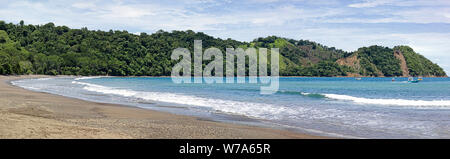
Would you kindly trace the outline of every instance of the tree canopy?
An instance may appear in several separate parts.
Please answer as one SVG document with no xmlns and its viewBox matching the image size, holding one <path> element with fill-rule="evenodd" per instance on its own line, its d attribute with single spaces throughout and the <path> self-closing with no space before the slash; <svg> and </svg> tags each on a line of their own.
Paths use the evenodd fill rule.
<svg viewBox="0 0 450 159">
<path fill-rule="evenodd" d="M 66 26 L 56 26 L 52 23 L 41 25 L 27 25 L 22 21 L 18 24 L 6 23 L 0 20 L 0 74 L 7 75 L 34 74 L 61 75 L 100 75 L 123 76 L 165 76 L 170 75 L 172 67 L 178 62 L 170 59 L 171 52 L 177 48 L 188 48 L 192 54 L 194 46 L 194 40 L 202 40 L 203 49 L 214 47 L 219 48 L 224 54 L 226 48 L 280 48 L 280 75 L 289 76 L 345 76 L 349 73 L 358 73 L 369 76 L 375 75 L 377 70 L 388 76 L 397 76 L 402 74 L 399 68 L 399 61 L 391 56 L 392 49 L 381 47 L 365 47 L 358 50 L 361 61 L 361 65 L 365 68 L 362 72 L 347 66 L 337 64 L 336 60 L 347 57 L 354 54 L 306 40 L 296 40 L 271 36 L 264 38 L 258 38 L 250 42 L 242 42 L 230 39 L 215 38 L 200 32 L 195 32 L 191 30 L 183 31 L 174 31 L 168 32 L 160 30 L 152 34 L 142 33 L 137 35 L 124 31 L 108 30 L 110 31 L 90 30 L 86 28 L 72 29 Z M 405 57 L 412 75 L 419 75 L 426 74 L 438 76 L 445 75 L 441 68 L 425 58 L 404 47 L 397 47 L 393 49 L 405 51 Z"/>
</svg>

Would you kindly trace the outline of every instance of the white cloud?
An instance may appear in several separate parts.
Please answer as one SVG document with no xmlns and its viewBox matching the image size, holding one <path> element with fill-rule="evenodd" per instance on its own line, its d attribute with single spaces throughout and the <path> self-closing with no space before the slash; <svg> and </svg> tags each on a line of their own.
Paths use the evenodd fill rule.
<svg viewBox="0 0 450 159">
<path fill-rule="evenodd" d="M 348 5 L 349 7 L 358 8 L 363 8 L 376 7 L 378 6 L 387 4 L 392 2 L 392 0 L 365 0 L 364 2 L 360 3 L 356 3 Z"/>
<path fill-rule="evenodd" d="M 437 7 L 450 6 L 450 1 L 446 0 L 363 0 L 362 2 L 349 4 L 348 7 L 357 8 L 371 8 L 383 6 L 387 6 L 406 7 L 413 7 L 417 6 L 422 7 L 431 7 L 429 6 Z"/>
<path fill-rule="evenodd" d="M 249 2 L 256 3 L 271 3 L 281 1 L 279 0 L 248 0 Z"/>
<path fill-rule="evenodd" d="M 96 7 L 95 3 L 91 2 L 79 2 L 72 4 L 72 7 L 80 9 L 95 9 Z"/>
<path fill-rule="evenodd" d="M 99 17 L 112 18 L 140 18 L 144 16 L 153 15 L 155 14 L 148 10 L 148 8 L 143 8 L 135 6 L 117 5 L 113 5 L 106 7 L 101 15 L 99 15 Z"/>
<path fill-rule="evenodd" d="M 282 0 L 266 0 L 254 2 L 204 0 L 188 1 L 153 2 L 145 1 L 106 1 L 102 0 L 66 1 L 51 0 L 45 1 L 18 0 L 4 2 L 0 0 L 0 19 L 16 23 L 20 20 L 33 24 L 42 24 L 53 21 L 56 25 L 65 25 L 76 28 L 87 27 L 91 29 L 112 30 L 127 30 L 131 32 L 153 32 L 160 29 L 167 30 L 188 30 L 200 31 L 222 38 L 231 38 L 248 41 L 261 36 L 275 35 L 298 39 L 308 39 L 346 50 L 351 51 L 363 46 L 376 45 L 392 46 L 397 45 L 409 45 L 430 59 L 440 59 L 439 64 L 445 67 L 448 73 L 450 68 L 444 65 L 450 63 L 449 47 L 450 43 L 450 32 L 427 30 L 416 31 L 405 25 L 400 26 L 409 33 L 392 30 L 389 25 L 376 27 L 367 25 L 383 23 L 383 24 L 396 23 L 432 25 L 431 23 L 450 24 L 450 1 L 446 0 L 387 0 L 362 1 L 348 5 L 345 1 L 329 0 L 325 1 L 303 0 L 288 1 Z M 335 28 L 330 27 L 335 23 L 346 24 Z"/>
<path fill-rule="evenodd" d="M 450 14 L 450 7 L 448 8 L 444 8 L 438 7 L 440 8 L 424 8 L 418 9 L 404 10 L 396 11 L 392 13 L 395 16 L 400 17 L 402 18 L 398 20 L 401 22 L 406 21 L 404 22 L 424 23 L 450 23 L 450 17 L 447 17 L 446 14 Z"/>
<path fill-rule="evenodd" d="M 416 23 L 420 24 L 435 23 L 450 23 L 450 7 L 438 7 L 440 8 L 432 7 L 425 7 L 423 8 L 411 8 L 395 10 L 379 9 L 368 9 L 364 10 L 364 15 L 359 16 L 343 17 L 332 17 L 324 20 L 325 22 L 334 23 Z"/>
</svg>

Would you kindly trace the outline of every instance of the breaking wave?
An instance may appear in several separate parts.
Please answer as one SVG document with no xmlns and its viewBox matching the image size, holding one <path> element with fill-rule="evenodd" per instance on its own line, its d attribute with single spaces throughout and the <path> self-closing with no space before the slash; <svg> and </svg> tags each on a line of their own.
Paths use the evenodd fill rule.
<svg viewBox="0 0 450 159">
<path fill-rule="evenodd" d="M 94 92 L 116 95 L 141 99 L 151 101 L 155 101 L 162 102 L 179 104 L 193 106 L 197 106 L 211 108 L 216 111 L 233 114 L 259 118 L 270 119 L 277 119 L 286 115 L 293 114 L 297 114 L 298 110 L 286 107 L 282 107 L 270 104 L 260 103 L 253 103 L 237 101 L 217 99 L 199 97 L 190 95 L 179 94 L 175 93 L 157 92 L 149 92 L 129 90 L 120 88 L 107 87 L 99 85 L 84 82 L 72 81 L 73 84 L 77 84 L 84 85 L 83 89 Z"/>
<path fill-rule="evenodd" d="M 443 106 L 445 107 L 450 106 L 450 100 L 429 100 L 431 101 L 423 100 L 419 100 L 397 99 L 389 99 L 377 98 L 379 99 L 371 98 L 355 97 L 353 96 L 336 94 L 308 93 L 304 92 L 288 91 L 280 91 L 280 93 L 287 94 L 291 94 L 295 95 L 299 94 L 305 97 L 315 98 L 320 99 L 326 98 L 328 99 L 339 100 L 350 101 L 355 103 L 364 104 L 386 105 L 403 106 Z"/>
<path fill-rule="evenodd" d="M 107 77 L 105 76 L 94 76 L 92 77 L 81 77 L 73 79 L 76 80 L 74 81 L 89 79 L 93 79 Z"/>
<path fill-rule="evenodd" d="M 373 99 L 369 98 L 355 97 L 347 95 L 331 94 L 323 94 L 326 98 L 340 100 L 352 101 L 352 102 L 364 104 L 370 104 L 387 105 L 408 106 L 450 106 L 450 101 L 448 100 L 434 100 L 430 101 L 422 100 L 417 100 L 397 99 Z"/>
</svg>

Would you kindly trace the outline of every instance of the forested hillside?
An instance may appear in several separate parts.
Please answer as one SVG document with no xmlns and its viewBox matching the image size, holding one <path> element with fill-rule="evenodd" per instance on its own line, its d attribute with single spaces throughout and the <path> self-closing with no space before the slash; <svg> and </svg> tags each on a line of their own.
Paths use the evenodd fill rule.
<svg viewBox="0 0 450 159">
<path fill-rule="evenodd" d="M 399 76 L 415 76 L 438 77 L 446 76 L 446 74 L 441 67 L 427 59 L 423 56 L 414 52 L 413 49 L 407 46 L 397 46 L 392 49 L 387 47 L 378 46 L 362 47 L 356 51 L 350 56 L 346 58 L 340 59 L 337 62 L 342 65 L 345 65 L 350 67 L 358 73 L 353 75 L 356 76 L 390 77 Z"/>
<path fill-rule="evenodd" d="M 194 40 L 202 40 L 203 50 L 213 46 L 225 52 L 225 48 L 247 48 L 251 47 L 280 48 L 280 74 L 286 76 L 403 76 L 401 61 L 394 54 L 394 50 L 402 53 L 408 67 L 410 75 L 437 76 L 445 76 L 445 72 L 438 66 L 421 55 L 415 53 L 410 47 L 400 46 L 393 49 L 376 46 L 362 48 L 355 52 L 351 53 L 305 40 L 295 40 L 271 36 L 264 38 L 258 38 L 251 42 L 242 42 L 230 39 L 215 38 L 200 32 L 189 31 L 177 31 L 167 32 L 161 30 L 152 34 L 141 33 L 139 36 L 125 31 L 98 31 L 85 28 L 79 29 L 72 29 L 65 26 L 56 26 L 52 23 L 41 25 L 25 25 L 23 21 L 18 24 L 6 23 L 0 20 L 0 74 L 7 75 L 31 74 L 66 75 L 100 75 L 123 76 L 157 76 L 170 75 L 172 66 L 178 62 L 170 59 L 170 55 L 175 48 L 187 48 L 193 52 Z M 349 59 L 356 58 L 357 63 L 350 64 Z"/>
<path fill-rule="evenodd" d="M 38 26 L 32 25 L 23 25 L 23 23 L 17 25 L 0 22 L 0 30 L 3 39 L 11 39 L 7 46 L 14 44 L 15 48 L 27 53 L 17 53 L 2 49 L 0 55 L 7 54 L 18 58 L 10 59 L 18 61 L 8 61 L 10 65 L 21 62 L 31 62 L 34 66 L 29 68 L 28 73 L 57 75 L 111 75 L 115 76 L 138 75 L 148 75 L 155 76 L 170 75 L 172 66 L 178 61 L 170 61 L 170 55 L 174 49 L 180 47 L 193 49 L 194 38 L 203 40 L 203 48 L 214 47 L 220 48 L 224 51 L 226 47 L 235 47 L 245 44 L 234 40 L 223 40 L 211 37 L 202 33 L 196 33 L 192 31 L 174 31 L 170 33 L 162 31 L 149 35 L 144 33 L 137 35 L 132 34 L 125 31 L 93 31 L 86 28 L 78 29 L 73 29 L 63 26 L 56 26 L 52 23 Z M 22 74 L 27 72 L 10 71 L 2 74 Z"/>
<path fill-rule="evenodd" d="M 442 68 L 428 59 L 421 55 L 416 53 L 413 49 L 407 46 L 396 46 L 398 47 L 394 47 L 394 51 L 399 52 L 397 53 L 402 53 L 405 59 L 408 69 L 410 75 L 413 76 L 438 76 L 436 77 L 442 76 L 446 76 L 446 74 Z"/>
</svg>

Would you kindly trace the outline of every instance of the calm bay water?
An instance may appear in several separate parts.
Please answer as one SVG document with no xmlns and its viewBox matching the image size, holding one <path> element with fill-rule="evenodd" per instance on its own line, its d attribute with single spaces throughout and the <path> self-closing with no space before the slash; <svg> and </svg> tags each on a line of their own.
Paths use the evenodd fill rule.
<svg viewBox="0 0 450 159">
<path fill-rule="evenodd" d="M 102 77 L 100 78 L 58 78 L 28 79 L 11 82 L 15 85 L 31 90 L 45 92 L 92 101 L 101 102 L 123 104 L 179 114 L 196 116 L 212 120 L 227 122 L 280 128 L 320 135 L 339 137 L 368 138 L 450 138 L 450 78 L 424 78 L 424 82 L 416 83 L 407 83 L 407 78 L 397 78 L 393 83 L 390 78 L 364 78 L 359 81 L 352 78 L 308 78 L 292 77 L 280 78 L 280 88 L 278 93 L 270 95 L 260 95 L 260 84 L 173 84 L 171 78 L 132 77 Z"/>
</svg>

